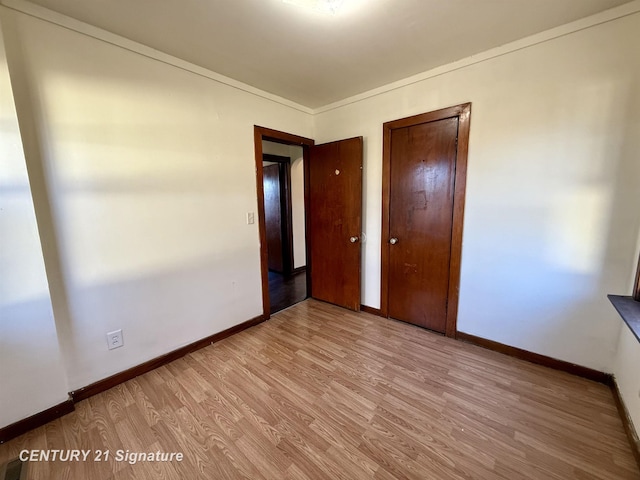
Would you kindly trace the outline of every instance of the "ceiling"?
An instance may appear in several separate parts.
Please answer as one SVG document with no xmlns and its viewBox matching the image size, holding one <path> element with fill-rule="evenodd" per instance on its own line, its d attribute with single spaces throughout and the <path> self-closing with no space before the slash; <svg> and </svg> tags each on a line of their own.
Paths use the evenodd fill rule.
<svg viewBox="0 0 640 480">
<path fill-rule="evenodd" d="M 311 108 L 316 108 L 386 84 L 625 3 L 628 0 L 345 0 L 343 9 L 335 15 L 319 14 L 276 0 L 30 0 L 36 4 L 77 19 Z"/>
</svg>

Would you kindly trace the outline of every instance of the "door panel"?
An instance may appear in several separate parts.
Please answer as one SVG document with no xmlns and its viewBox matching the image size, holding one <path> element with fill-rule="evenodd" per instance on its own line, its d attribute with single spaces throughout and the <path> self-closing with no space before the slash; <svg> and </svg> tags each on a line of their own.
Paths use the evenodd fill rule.
<svg viewBox="0 0 640 480">
<path fill-rule="evenodd" d="M 281 273 L 284 269 L 283 252 L 283 244 L 282 229 L 280 171 L 279 165 L 268 165 L 263 168 L 265 220 L 267 241 L 268 257 L 268 269 Z"/>
<path fill-rule="evenodd" d="M 311 297 L 358 311 L 360 307 L 360 275 L 361 249 L 360 245 L 362 205 L 362 137 L 313 146 L 310 150 L 309 175 L 309 217 L 308 226 L 310 242 Z"/>
<path fill-rule="evenodd" d="M 391 131 L 391 161 L 389 191 L 389 236 L 388 313 L 391 317 L 444 333 L 446 328 L 449 285 L 456 158 L 458 127 L 458 117 L 454 117 L 395 129 Z"/>
</svg>

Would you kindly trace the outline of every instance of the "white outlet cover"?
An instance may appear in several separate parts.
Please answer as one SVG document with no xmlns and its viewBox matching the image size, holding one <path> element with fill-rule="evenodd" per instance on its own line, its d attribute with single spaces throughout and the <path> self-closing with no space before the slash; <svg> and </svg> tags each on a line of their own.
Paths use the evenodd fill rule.
<svg viewBox="0 0 640 480">
<path fill-rule="evenodd" d="M 119 329 L 118 330 L 107 333 L 107 337 L 108 349 L 110 350 L 124 346 L 122 331 L 123 330 Z"/>
</svg>

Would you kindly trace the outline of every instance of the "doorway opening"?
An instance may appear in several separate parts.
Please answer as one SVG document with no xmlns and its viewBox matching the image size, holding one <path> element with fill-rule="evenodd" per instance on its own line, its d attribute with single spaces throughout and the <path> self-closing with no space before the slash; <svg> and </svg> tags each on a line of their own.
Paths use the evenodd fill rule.
<svg viewBox="0 0 640 480">
<path fill-rule="evenodd" d="M 313 140 L 262 127 L 254 126 L 254 146 L 256 166 L 263 310 L 263 318 L 268 319 L 275 310 L 276 291 L 269 288 L 277 286 L 275 273 L 281 269 L 287 274 L 287 263 L 293 276 L 305 266 L 306 290 L 303 299 L 309 297 L 356 311 L 360 310 L 361 246 L 360 242 L 362 222 L 362 177 L 363 137 L 357 137 L 316 145 Z M 265 199 L 279 194 L 279 200 L 271 202 L 276 216 L 280 217 L 280 226 L 271 229 L 272 236 L 279 236 L 271 250 L 277 258 L 270 256 L 266 208 L 270 201 Z M 291 209 L 287 208 L 287 175 L 291 180 Z M 290 210 L 292 219 L 290 240 L 288 227 L 283 228 L 282 223 L 288 219 Z M 304 222 L 296 221 L 296 210 L 303 207 Z M 303 188 L 295 188 L 293 178 L 303 178 Z M 302 166 L 302 173 L 296 172 L 296 165 Z M 297 163 L 302 149 L 302 164 Z M 295 247 L 304 239 L 304 247 Z M 304 251 L 304 266 L 300 261 Z M 278 180 L 269 181 L 270 175 Z M 265 157 L 265 153 L 278 156 Z M 301 222 L 304 226 L 304 237 L 302 232 Z M 305 200 L 300 199 L 300 190 Z M 299 280 L 304 285 L 304 277 Z M 275 152 L 271 148 L 280 149 Z"/>
<path fill-rule="evenodd" d="M 309 152 L 309 147 L 315 144 L 313 140 L 257 126 L 254 129 L 254 137 L 258 194 L 258 211 L 261 251 L 263 314 L 266 319 L 276 312 L 288 307 L 309 297 L 311 293 L 309 255 L 309 242 L 307 241 L 308 203 L 307 193 Z"/>
<path fill-rule="evenodd" d="M 303 148 L 298 145 L 286 145 L 262 139 L 263 157 L 263 179 L 265 222 L 268 260 L 270 309 L 271 314 L 284 309 L 307 298 L 306 240 L 304 200 L 304 169 Z"/>
</svg>

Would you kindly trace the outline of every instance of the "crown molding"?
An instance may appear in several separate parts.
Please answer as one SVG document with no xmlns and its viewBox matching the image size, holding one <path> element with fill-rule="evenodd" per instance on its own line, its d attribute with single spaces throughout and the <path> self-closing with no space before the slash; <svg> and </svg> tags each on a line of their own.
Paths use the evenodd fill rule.
<svg viewBox="0 0 640 480">
<path fill-rule="evenodd" d="M 535 34 L 454 62 L 437 67 L 417 74 L 326 105 L 313 110 L 314 115 L 326 112 L 395 90 L 480 63 L 514 52 L 606 23 L 628 16 L 640 13 L 640 0 L 635 0 L 628 3 L 584 18 L 570 23 Z"/>
<path fill-rule="evenodd" d="M 189 72 L 241 91 L 297 110 L 309 114 L 314 114 L 312 109 L 282 97 L 267 92 L 173 56 L 118 35 L 86 23 L 58 13 L 25 0 L 0 0 L 0 6 L 62 27 L 75 32 L 104 42 L 143 56 Z"/>
<path fill-rule="evenodd" d="M 311 115 L 320 114 L 445 74 L 562 37 L 628 16 L 640 13 L 640 0 L 634 0 L 625 4 L 558 27 L 553 28 L 465 58 L 367 91 L 314 109 L 262 90 L 131 40 L 24 0 L 0 0 L 0 6 L 28 15 L 104 42 L 206 78 L 216 82 Z"/>
</svg>

